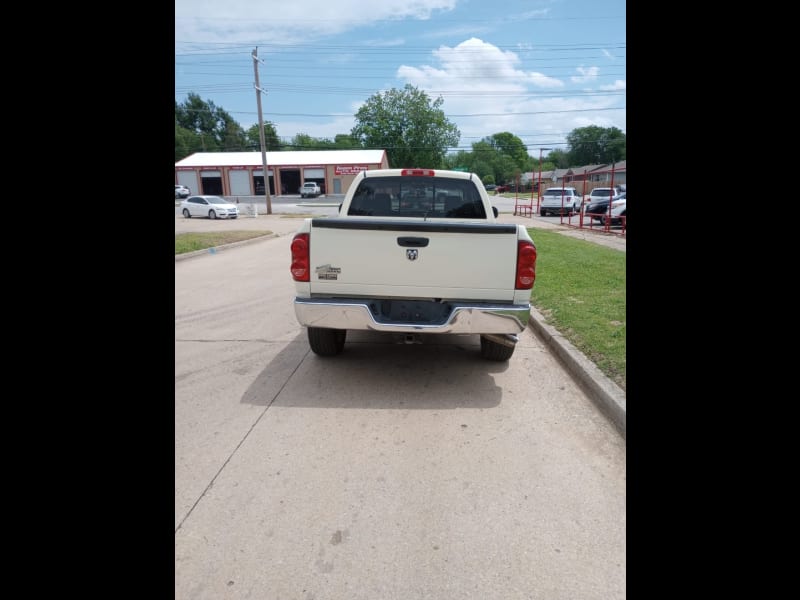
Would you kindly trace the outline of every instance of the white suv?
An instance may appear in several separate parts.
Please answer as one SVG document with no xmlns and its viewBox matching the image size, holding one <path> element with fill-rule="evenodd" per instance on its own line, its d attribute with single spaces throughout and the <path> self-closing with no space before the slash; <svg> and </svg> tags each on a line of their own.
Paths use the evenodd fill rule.
<svg viewBox="0 0 800 600">
<path fill-rule="evenodd" d="M 181 185 L 175 184 L 175 199 L 187 198 L 191 193 L 189 188 L 185 186 Z"/>
<path fill-rule="evenodd" d="M 321 194 L 321 190 L 319 186 L 316 182 L 310 182 L 306 181 L 302 186 L 299 191 L 302 198 L 311 197 L 316 197 Z"/>
<path fill-rule="evenodd" d="M 580 212 L 583 200 L 574 187 L 553 187 L 544 191 L 542 197 L 539 212 L 540 216 L 546 216 L 548 213 L 572 215 Z"/>
</svg>

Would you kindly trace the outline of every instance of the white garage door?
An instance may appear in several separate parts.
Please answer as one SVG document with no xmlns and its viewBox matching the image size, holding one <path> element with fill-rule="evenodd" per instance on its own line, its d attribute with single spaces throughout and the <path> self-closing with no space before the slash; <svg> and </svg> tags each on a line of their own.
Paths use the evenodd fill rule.
<svg viewBox="0 0 800 600">
<path fill-rule="evenodd" d="M 325 175 L 324 173 L 324 169 L 304 169 L 304 177 L 306 180 L 311 179 L 323 179 Z"/>
<path fill-rule="evenodd" d="M 249 171 L 243 170 L 234 170 L 229 172 L 231 195 L 236 196 L 244 196 L 251 195 Z"/>
<path fill-rule="evenodd" d="M 177 183 L 185 186 L 189 188 L 191 194 L 195 194 L 199 193 L 199 188 L 197 179 L 196 175 L 194 171 L 178 171 L 177 176 Z"/>
</svg>

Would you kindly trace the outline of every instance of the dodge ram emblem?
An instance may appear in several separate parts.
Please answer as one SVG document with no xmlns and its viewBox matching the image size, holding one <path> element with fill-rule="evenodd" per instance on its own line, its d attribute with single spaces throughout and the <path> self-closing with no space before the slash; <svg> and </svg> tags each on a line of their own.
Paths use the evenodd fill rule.
<svg viewBox="0 0 800 600">
<path fill-rule="evenodd" d="M 417 259 L 418 255 L 418 250 L 416 249 L 407 249 L 406 251 L 406 255 L 408 259 L 408 260 L 413 261 Z"/>
</svg>

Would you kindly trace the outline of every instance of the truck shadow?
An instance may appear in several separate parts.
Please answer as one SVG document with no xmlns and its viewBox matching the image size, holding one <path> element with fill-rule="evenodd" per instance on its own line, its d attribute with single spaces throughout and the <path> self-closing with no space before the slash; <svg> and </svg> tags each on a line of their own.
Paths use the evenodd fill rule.
<svg viewBox="0 0 800 600">
<path fill-rule="evenodd" d="M 261 406 L 296 408 L 419 409 L 491 408 L 500 405 L 503 390 L 496 384 L 492 374 L 508 370 L 508 363 L 488 361 L 480 357 L 479 336 L 430 335 L 410 344 L 404 343 L 403 336 L 350 330 L 342 353 L 335 357 L 320 357 L 310 352 L 304 328 L 259 374 L 243 395 L 241 402 Z"/>
</svg>

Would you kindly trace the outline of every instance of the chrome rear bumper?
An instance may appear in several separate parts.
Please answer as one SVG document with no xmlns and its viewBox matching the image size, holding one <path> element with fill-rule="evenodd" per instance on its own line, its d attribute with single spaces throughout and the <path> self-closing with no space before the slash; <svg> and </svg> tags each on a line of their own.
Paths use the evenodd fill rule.
<svg viewBox="0 0 800 600">
<path fill-rule="evenodd" d="M 382 300 L 335 298 L 303 298 L 295 297 L 294 308 L 299 323 L 303 326 L 342 329 L 408 333 L 413 332 L 465 334 L 515 334 L 524 331 L 530 317 L 530 304 L 518 305 L 508 305 L 485 303 L 465 303 L 455 302 L 447 303 L 451 308 L 447 317 L 440 322 L 408 321 L 391 320 L 380 314 L 377 308 Z"/>
</svg>

